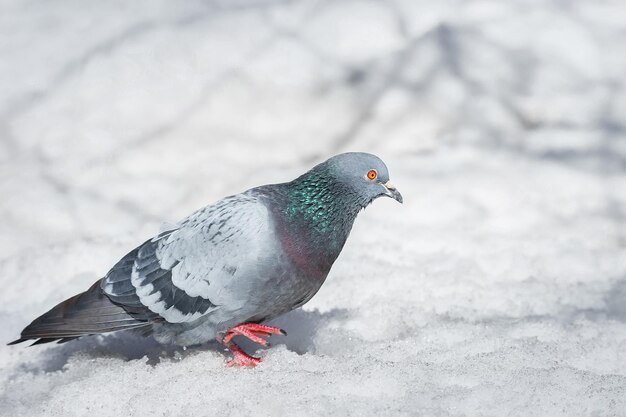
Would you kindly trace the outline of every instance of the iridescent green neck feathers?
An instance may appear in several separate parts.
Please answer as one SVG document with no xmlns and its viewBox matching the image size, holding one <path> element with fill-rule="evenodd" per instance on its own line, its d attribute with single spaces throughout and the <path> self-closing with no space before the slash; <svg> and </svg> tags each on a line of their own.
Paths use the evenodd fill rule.
<svg viewBox="0 0 626 417">
<path fill-rule="evenodd" d="M 353 223 L 362 206 L 354 194 L 340 182 L 336 180 L 324 169 L 316 169 L 309 172 L 288 184 L 287 203 L 285 210 L 285 215 L 289 222 L 297 224 L 307 231 L 313 243 L 319 244 L 332 251 L 340 251 L 350 232 Z"/>
</svg>

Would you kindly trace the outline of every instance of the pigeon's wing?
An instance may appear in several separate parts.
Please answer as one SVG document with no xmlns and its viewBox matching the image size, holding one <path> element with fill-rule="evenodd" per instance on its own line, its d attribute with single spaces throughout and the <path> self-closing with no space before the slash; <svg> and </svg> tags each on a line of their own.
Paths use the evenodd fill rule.
<svg viewBox="0 0 626 417">
<path fill-rule="evenodd" d="M 270 224 L 268 208 L 255 197 L 248 194 L 241 194 L 221 200 L 194 213 L 171 230 L 166 231 L 135 249 L 116 264 L 102 281 L 102 288 L 111 300 L 130 309 L 146 308 L 170 323 L 190 322 L 218 308 L 223 304 L 245 302 L 246 282 L 254 276 L 254 270 L 265 262 L 264 253 L 270 241 Z"/>
</svg>

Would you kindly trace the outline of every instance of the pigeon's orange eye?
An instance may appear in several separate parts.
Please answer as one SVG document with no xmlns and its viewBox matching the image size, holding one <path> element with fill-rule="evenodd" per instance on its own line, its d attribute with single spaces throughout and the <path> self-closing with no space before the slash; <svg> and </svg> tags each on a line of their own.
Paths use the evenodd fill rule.
<svg viewBox="0 0 626 417">
<path fill-rule="evenodd" d="M 374 180 L 376 179 L 378 175 L 376 170 L 372 169 L 367 174 L 367 178 L 370 180 Z"/>
</svg>

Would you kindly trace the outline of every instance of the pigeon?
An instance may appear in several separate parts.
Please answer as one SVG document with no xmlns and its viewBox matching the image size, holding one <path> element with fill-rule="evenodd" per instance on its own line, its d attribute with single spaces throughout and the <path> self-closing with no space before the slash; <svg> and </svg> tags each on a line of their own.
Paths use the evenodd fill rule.
<svg viewBox="0 0 626 417">
<path fill-rule="evenodd" d="M 233 341 L 234 336 L 242 336 L 267 347 L 267 336 L 274 334 L 287 334 L 282 329 L 262 323 L 299 307 L 311 299 L 320 288 L 345 244 L 358 213 L 378 197 L 388 196 L 402 203 L 402 196 L 389 180 L 388 169 L 381 159 L 372 154 L 352 152 L 337 155 L 318 165 L 291 182 L 261 186 L 222 199 L 197 211 L 131 251 L 112 267 L 108 273 L 84 292 L 67 299 L 36 319 L 22 331 L 21 336 L 9 345 L 35 339 L 33 345 L 51 342 L 64 343 L 82 336 L 119 331 L 132 331 L 155 338 L 159 343 L 191 346 L 217 339 L 231 351 L 232 357 L 226 365 L 255 366 L 262 359 L 248 354 Z"/>
</svg>

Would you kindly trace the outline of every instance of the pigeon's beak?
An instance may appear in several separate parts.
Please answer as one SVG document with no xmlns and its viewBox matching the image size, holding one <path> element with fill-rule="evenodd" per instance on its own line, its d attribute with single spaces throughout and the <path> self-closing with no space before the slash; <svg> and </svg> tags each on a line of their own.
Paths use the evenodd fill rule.
<svg viewBox="0 0 626 417">
<path fill-rule="evenodd" d="M 386 181 L 388 182 L 382 184 L 385 188 L 386 190 L 385 195 L 386 195 L 392 198 L 402 204 L 403 203 L 403 199 L 401 194 L 396 188 L 390 181 Z"/>
</svg>

